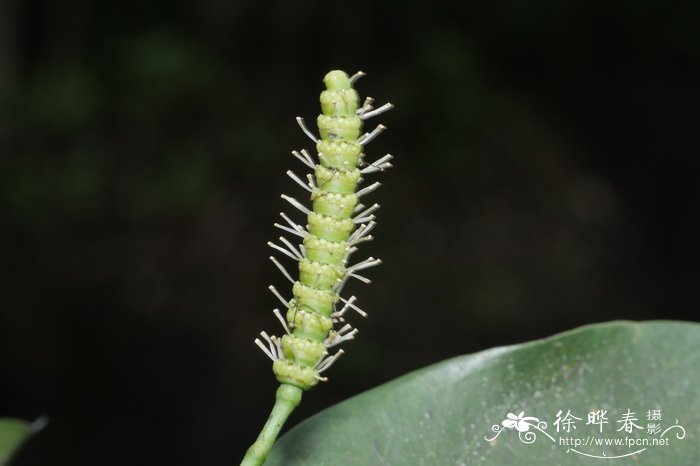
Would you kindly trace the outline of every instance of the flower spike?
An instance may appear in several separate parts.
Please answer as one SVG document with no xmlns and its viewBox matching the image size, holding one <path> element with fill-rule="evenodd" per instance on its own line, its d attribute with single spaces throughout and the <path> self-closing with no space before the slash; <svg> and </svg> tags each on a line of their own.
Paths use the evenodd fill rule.
<svg viewBox="0 0 700 466">
<path fill-rule="evenodd" d="M 390 102 L 374 108 L 374 99 L 367 97 L 361 105 L 354 83 L 366 73 L 358 72 L 351 76 L 336 69 L 323 77 L 326 90 L 321 93 L 321 115 L 317 117 L 318 137 L 307 127 L 303 117 L 295 118 L 301 129 L 315 144 L 318 163 L 306 150 L 292 151 L 292 155 L 313 173 L 298 175 L 289 169 L 286 174 L 303 190 L 311 205 L 284 194 L 282 198 L 307 217 L 305 223 L 297 223 L 281 212 L 282 222 L 273 224 L 277 228 L 302 240 L 300 245 L 281 235 L 278 242 L 268 242 L 269 246 L 294 261 L 299 275 L 287 269 L 272 255 L 270 259 L 292 285 L 292 298 L 287 301 L 273 285 L 268 288 L 284 306 L 282 312 L 276 308 L 273 312 L 285 331 L 281 338 L 262 332 L 255 343 L 272 361 L 273 372 L 280 383 L 275 407 L 261 435 L 248 451 L 241 466 L 259 466 L 263 462 L 283 423 L 300 400 L 301 392 L 329 379 L 323 375 L 345 352 L 341 349 L 329 356 L 328 349 L 354 339 L 359 331 L 344 320 L 350 308 L 364 318 L 368 314 L 357 306 L 355 296 L 345 299 L 339 295 L 350 277 L 369 284 L 371 279 L 357 273 L 380 264 L 381 260 L 370 257 L 348 266 L 349 259 L 361 243 L 371 240 L 370 232 L 376 227 L 375 214 L 379 208 L 378 204 L 361 205 L 358 200 L 375 191 L 382 183 L 377 182 L 361 187 L 364 175 L 382 172 L 391 167 L 392 156 L 388 154 L 370 163 L 364 161 L 364 147 L 387 128 L 380 123 L 371 132 L 363 132 L 364 121 L 390 110 L 393 106 Z"/>
</svg>

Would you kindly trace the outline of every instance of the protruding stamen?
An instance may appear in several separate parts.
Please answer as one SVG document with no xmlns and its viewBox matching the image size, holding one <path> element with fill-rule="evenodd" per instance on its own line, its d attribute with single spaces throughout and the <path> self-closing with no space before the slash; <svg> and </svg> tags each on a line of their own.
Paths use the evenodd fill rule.
<svg viewBox="0 0 700 466">
<path fill-rule="evenodd" d="M 323 372 L 333 365 L 333 364 L 338 358 L 344 354 L 344 351 L 341 349 L 333 355 L 329 356 L 324 359 L 318 364 L 317 363 L 316 369 L 319 374 Z"/>
<path fill-rule="evenodd" d="M 313 158 L 306 149 L 302 149 L 301 152 L 304 157 L 311 163 L 314 165 L 315 165 Z"/>
<path fill-rule="evenodd" d="M 278 359 L 270 351 L 262 342 L 261 340 L 256 338 L 254 341 L 257 346 L 274 362 Z"/>
<path fill-rule="evenodd" d="M 312 191 L 315 189 L 317 189 L 317 186 L 314 178 L 313 175 L 309 174 L 307 174 L 308 185 L 311 189 Z"/>
<path fill-rule="evenodd" d="M 291 197 L 284 194 L 280 196 L 287 201 L 293 206 L 302 212 L 308 215 L 311 211 L 297 200 Z"/>
<path fill-rule="evenodd" d="M 333 289 L 336 294 L 340 294 L 345 285 L 350 278 L 353 277 L 366 284 L 370 284 L 371 280 L 361 275 L 354 273 L 354 272 L 370 267 L 380 264 L 382 260 L 370 258 L 367 259 L 346 270 L 345 275 Z M 338 297 L 342 300 L 342 298 Z"/>
<path fill-rule="evenodd" d="M 291 304 L 283 298 L 281 294 L 277 291 L 275 287 L 271 285 L 268 288 L 280 301 L 287 309 L 291 308 Z"/>
<path fill-rule="evenodd" d="M 277 352 L 278 358 L 282 359 L 283 358 L 283 354 L 281 346 L 281 339 L 280 339 L 275 336 L 272 337 L 272 338 L 274 342 L 277 349 Z"/>
<path fill-rule="evenodd" d="M 367 216 L 357 217 L 353 218 L 353 223 L 356 224 L 360 224 L 374 220 L 377 217 L 374 215 L 371 215 Z"/>
<path fill-rule="evenodd" d="M 372 257 L 370 257 L 346 269 L 346 272 L 351 274 L 354 272 L 366 269 L 372 267 L 377 266 L 383 262 L 379 259 L 375 259 Z"/>
<path fill-rule="evenodd" d="M 373 235 L 367 235 L 354 241 L 353 244 L 357 245 L 357 244 L 365 242 L 371 241 L 374 239 Z"/>
<path fill-rule="evenodd" d="M 370 133 L 366 133 L 361 136 L 356 142 L 361 145 L 365 145 L 375 138 L 382 132 L 387 129 L 384 125 L 380 124 Z"/>
<path fill-rule="evenodd" d="M 353 210 L 353 213 L 356 213 L 360 211 L 365 208 L 364 204 L 360 203 L 358 203 Z"/>
<path fill-rule="evenodd" d="M 307 237 L 308 233 L 304 228 L 293 221 L 284 213 L 280 211 L 280 216 L 289 224 L 292 229 L 296 231 L 296 234 L 302 237 Z"/>
<path fill-rule="evenodd" d="M 380 205 L 376 203 L 361 212 L 356 215 L 359 216 L 364 216 L 370 214 L 374 212 L 380 208 Z"/>
<path fill-rule="evenodd" d="M 371 97 L 366 97 L 366 98 L 361 108 L 359 108 L 356 112 L 357 115 L 361 115 L 364 113 L 374 109 L 373 105 L 374 101 L 375 100 Z"/>
<path fill-rule="evenodd" d="M 353 295 L 347 300 L 341 297 L 338 298 L 345 304 L 339 313 L 340 316 L 344 315 L 350 307 L 363 317 L 367 317 L 367 313 L 354 304 L 357 298 Z"/>
<path fill-rule="evenodd" d="M 285 173 L 304 189 L 308 191 L 308 192 L 312 192 L 312 187 L 309 186 L 300 179 L 295 173 L 290 170 L 289 170 Z"/>
<path fill-rule="evenodd" d="M 324 344 L 326 348 L 330 348 L 346 341 L 354 339 L 355 335 L 359 332 L 357 329 L 353 329 L 348 323 L 339 330 L 331 333 L 329 337 L 324 340 Z"/>
<path fill-rule="evenodd" d="M 280 358 L 281 354 L 281 348 L 279 344 L 278 339 L 274 336 L 271 337 L 264 331 L 259 334 L 267 341 L 268 345 L 267 349 L 264 344 L 258 339 L 255 340 L 256 345 L 257 345 L 264 351 L 267 356 L 271 358 L 273 362 Z"/>
<path fill-rule="evenodd" d="M 279 237 L 280 241 L 284 243 L 289 249 L 298 259 L 302 259 L 303 257 L 302 253 L 290 242 L 285 238 L 283 237 Z"/>
<path fill-rule="evenodd" d="M 291 283 L 294 283 L 295 281 L 282 265 L 274 256 L 270 256 L 270 259 Z"/>
<path fill-rule="evenodd" d="M 375 216 L 371 214 L 380 208 L 379 204 L 375 204 L 371 206 L 363 211 L 359 213 L 352 219 L 355 224 L 360 224 L 374 220 Z"/>
<path fill-rule="evenodd" d="M 301 237 L 304 238 L 308 235 L 307 234 L 306 232 L 301 232 L 277 223 L 272 224 L 278 228 Z"/>
<path fill-rule="evenodd" d="M 279 310 L 279 309 L 276 308 L 272 310 L 274 314 L 278 319 L 282 325 L 285 331 L 288 335 L 291 334 L 290 330 L 286 321 Z"/>
<path fill-rule="evenodd" d="M 356 300 L 355 296 L 351 296 L 350 300 L 346 300 L 339 296 L 337 297 L 344 302 L 344 306 L 342 307 L 340 311 L 336 311 L 331 314 L 331 316 L 334 320 L 334 322 L 343 322 L 345 313 L 351 308 L 348 302 L 352 304 Z"/>
<path fill-rule="evenodd" d="M 364 188 L 355 193 L 357 197 L 360 197 L 370 193 L 375 190 L 382 185 L 381 184 L 380 182 L 376 182 Z"/>
<path fill-rule="evenodd" d="M 267 342 L 271 351 L 274 353 L 275 352 L 274 337 L 275 336 L 271 337 L 264 331 L 260 333 Z"/>
<path fill-rule="evenodd" d="M 316 144 L 319 140 L 306 126 L 303 118 L 301 117 L 296 117 L 296 120 L 299 125 L 304 133 Z"/>
<path fill-rule="evenodd" d="M 358 331 L 359 330 L 355 329 L 350 333 L 342 336 L 336 337 L 326 343 L 327 342 L 323 341 L 327 348 L 331 348 L 347 341 L 352 340 L 353 340 Z"/>
<path fill-rule="evenodd" d="M 387 111 L 393 108 L 393 104 L 389 103 L 386 103 L 380 107 L 373 110 L 372 111 L 364 112 L 360 115 L 360 119 L 365 120 L 372 117 Z"/>
<path fill-rule="evenodd" d="M 295 260 L 299 260 L 302 259 L 295 254 L 298 254 L 295 249 L 289 248 L 292 250 L 288 250 L 272 242 L 268 242 L 267 245 L 281 252 L 287 256 Z M 281 240 L 284 237 L 280 237 Z"/>
<path fill-rule="evenodd" d="M 362 77 L 366 76 L 366 73 L 362 71 L 358 71 L 349 78 L 350 83 L 352 84 L 356 81 Z"/>
<path fill-rule="evenodd" d="M 292 154 L 303 163 L 307 166 L 313 170 L 315 165 L 314 165 L 313 161 L 309 155 L 305 150 L 302 150 L 301 153 L 300 153 L 296 151 L 292 151 Z"/>
<path fill-rule="evenodd" d="M 374 173 L 378 171 L 383 171 L 394 166 L 388 162 L 394 158 L 391 154 L 387 154 L 374 162 L 366 166 L 366 167 L 360 170 L 361 174 L 367 174 Z"/>
<path fill-rule="evenodd" d="M 368 239 L 362 239 L 367 237 L 368 233 L 376 226 L 376 222 L 370 221 L 369 223 L 360 225 L 360 227 L 351 234 L 348 239 L 348 244 L 353 245 L 357 244 L 363 241 L 368 241 Z"/>
<path fill-rule="evenodd" d="M 363 276 L 353 273 L 347 273 L 346 276 L 349 277 L 353 277 L 366 284 L 370 284 L 371 282 L 371 280 Z"/>
</svg>

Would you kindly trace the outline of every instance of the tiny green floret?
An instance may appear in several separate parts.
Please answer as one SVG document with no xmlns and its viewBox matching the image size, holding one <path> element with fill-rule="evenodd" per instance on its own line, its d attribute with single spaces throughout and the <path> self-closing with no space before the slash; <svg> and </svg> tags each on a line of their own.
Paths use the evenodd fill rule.
<svg viewBox="0 0 700 466">
<path fill-rule="evenodd" d="M 297 118 L 302 129 L 317 145 L 318 163 L 304 150 L 291 152 L 313 172 L 306 176 L 308 183 L 291 171 L 286 173 L 310 194 L 311 208 L 306 207 L 303 202 L 286 195 L 281 196 L 306 216 L 306 227 L 298 224 L 285 214 L 281 214 L 287 225 L 274 224 L 275 226 L 301 239 L 302 243 L 296 245 L 284 237 L 280 237 L 281 244 L 267 243 L 273 248 L 298 263 L 298 280 L 294 280 L 287 270 L 274 256 L 270 259 L 292 283 L 292 299 L 287 299 L 273 287 L 269 288 L 287 309 L 284 316 L 275 308 L 274 313 L 287 333 L 281 338 L 262 332 L 255 342 L 273 362 L 273 372 L 280 384 L 273 410 L 261 434 L 245 456 L 242 465 L 249 466 L 262 464 L 288 416 L 300 401 L 302 392 L 327 379 L 322 374 L 345 352 L 341 349 L 331 355 L 328 350 L 332 347 L 354 338 L 357 332 L 343 317 L 350 308 L 362 316 L 367 314 L 355 304 L 356 297 L 344 298 L 341 293 L 346 282 L 352 277 L 369 284 L 368 279 L 356 272 L 378 265 L 381 261 L 371 257 L 351 265 L 348 260 L 361 243 L 372 239 L 370 233 L 375 225 L 373 212 L 379 208 L 378 203 L 366 208 L 360 201 L 380 185 L 375 183 L 358 190 L 362 176 L 391 168 L 389 153 L 370 164 L 364 161 L 363 147 L 385 129 L 381 124 L 371 132 L 362 134 L 364 120 L 390 109 L 393 105 L 387 104 L 375 109 L 371 98 L 367 98 L 361 107 L 359 96 L 352 84 L 365 74 L 360 71 L 351 77 L 341 70 L 333 70 L 324 77 L 325 90 L 320 95 L 321 113 L 317 120 L 320 138 L 316 138 L 304 124 L 303 119 Z"/>
<path fill-rule="evenodd" d="M 344 71 L 340 70 L 332 70 L 324 76 L 323 81 L 328 91 L 337 91 L 343 89 L 352 89 L 352 83 L 348 75 Z"/>
</svg>

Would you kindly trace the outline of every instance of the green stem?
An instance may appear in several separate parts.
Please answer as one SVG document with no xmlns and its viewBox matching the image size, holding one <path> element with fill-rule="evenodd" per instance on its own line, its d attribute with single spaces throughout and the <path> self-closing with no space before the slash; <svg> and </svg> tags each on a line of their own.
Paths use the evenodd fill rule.
<svg viewBox="0 0 700 466">
<path fill-rule="evenodd" d="M 248 450 L 240 466 L 258 466 L 263 464 L 283 425 L 291 413 L 301 401 L 302 389 L 292 385 L 283 383 L 278 388 L 276 394 L 276 401 L 271 413 L 266 423 L 254 444 Z"/>
</svg>

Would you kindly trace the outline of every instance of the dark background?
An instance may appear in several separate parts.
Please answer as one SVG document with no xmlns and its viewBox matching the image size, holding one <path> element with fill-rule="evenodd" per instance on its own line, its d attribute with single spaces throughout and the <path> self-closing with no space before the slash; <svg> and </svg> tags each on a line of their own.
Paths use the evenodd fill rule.
<svg viewBox="0 0 700 466">
<path fill-rule="evenodd" d="M 335 68 L 369 73 L 357 85 L 361 95 L 394 102 L 396 109 L 369 123 L 384 122 L 390 129 L 367 148 L 369 160 L 391 151 L 396 167 L 380 178 L 385 185 L 370 198 L 382 204 L 374 241 L 357 254 L 380 256 L 385 264 L 368 272 L 375 284 L 350 286 L 371 317 L 352 321 L 361 328 L 357 341 L 344 345 L 348 353 L 330 372 L 331 381 L 307 393 L 290 426 L 340 400 L 412 370 L 452 356 L 541 337 L 587 323 L 616 319 L 697 319 L 698 240 L 698 142 L 700 19 L 698 2 L 639 1 L 415 2 L 296 2 L 4 0 L 0 3 L 0 215 L 1 221 L 0 414 L 31 419 L 47 414 L 51 423 L 21 454 L 18 465 L 230 465 L 238 462 L 269 414 L 276 385 L 267 359 L 252 342 L 261 329 L 281 333 L 271 309 L 280 304 L 265 290 L 270 283 L 289 293 L 289 286 L 268 260 L 267 242 L 280 235 L 271 225 L 286 206 L 279 193 L 303 194 L 283 173 L 290 168 L 305 172 L 289 151 L 312 146 L 293 121 L 298 114 L 314 121 L 323 74 Z"/>
</svg>

